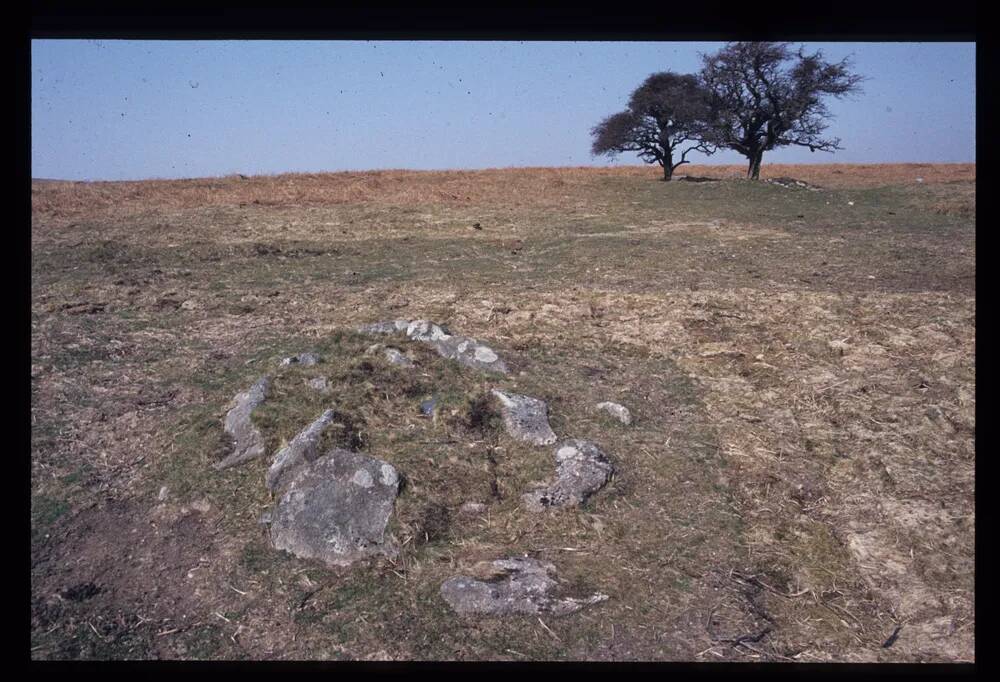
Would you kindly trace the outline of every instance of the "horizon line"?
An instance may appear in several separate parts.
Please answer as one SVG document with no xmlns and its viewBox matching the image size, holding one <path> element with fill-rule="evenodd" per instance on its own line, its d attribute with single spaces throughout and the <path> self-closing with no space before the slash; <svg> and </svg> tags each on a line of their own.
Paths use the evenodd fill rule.
<svg viewBox="0 0 1000 682">
<path fill-rule="evenodd" d="M 403 172 L 416 173 L 461 173 L 520 170 L 560 170 L 581 169 L 596 170 L 643 169 L 656 170 L 655 164 L 621 164 L 615 165 L 518 166 L 497 166 L 445 169 L 408 168 L 402 167 L 306 171 L 283 171 L 267 173 L 248 173 L 233 171 L 224 174 L 212 175 L 176 177 L 162 177 L 152 176 L 140 178 L 109 179 L 74 179 L 64 178 L 32 177 L 30 182 L 73 182 L 77 183 L 148 182 L 165 182 L 235 178 L 242 176 L 246 179 L 261 178 L 271 178 L 292 175 L 329 175 Z M 804 167 L 827 166 L 941 166 L 976 165 L 974 161 L 936 162 L 929 161 L 869 162 L 770 163 L 767 166 L 799 166 Z M 689 163 L 687 167 L 725 167 L 742 168 L 747 164 L 741 163 Z M 674 172 L 680 178 L 684 173 Z"/>
</svg>

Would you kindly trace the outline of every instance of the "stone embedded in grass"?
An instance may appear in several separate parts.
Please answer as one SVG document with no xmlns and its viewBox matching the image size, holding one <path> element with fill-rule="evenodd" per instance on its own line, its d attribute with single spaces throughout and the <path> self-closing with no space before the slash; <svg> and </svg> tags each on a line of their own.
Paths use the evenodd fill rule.
<svg viewBox="0 0 1000 682">
<path fill-rule="evenodd" d="M 396 320 L 392 321 L 387 321 L 377 322 L 360 326 L 357 330 L 362 333 L 375 333 L 390 334 L 398 332 L 405 332 L 410 323 L 406 320 Z"/>
<path fill-rule="evenodd" d="M 306 385 L 323 393 L 327 393 L 330 389 L 328 379 L 325 377 L 317 377 L 305 380 Z"/>
<path fill-rule="evenodd" d="M 421 319 L 410 322 L 406 330 L 406 334 L 410 339 L 420 341 L 431 342 L 450 337 L 451 335 L 444 331 L 442 327 L 430 321 Z"/>
<path fill-rule="evenodd" d="M 320 362 L 321 358 L 317 353 L 307 352 L 282 359 L 280 363 L 281 366 L 299 365 L 304 366 L 311 366 Z"/>
<path fill-rule="evenodd" d="M 397 349 L 391 347 L 387 347 L 381 344 L 374 344 L 366 349 L 365 355 L 375 355 L 381 351 L 384 358 L 391 364 L 407 368 L 411 368 L 415 366 L 413 361 L 408 357 Z"/>
<path fill-rule="evenodd" d="M 479 370 L 507 374 L 509 370 L 505 363 L 493 349 L 470 338 L 449 333 L 442 327 L 427 320 L 418 319 L 411 321 L 401 320 L 377 322 L 359 327 L 359 331 L 365 333 L 381 333 L 388 334 L 403 332 L 412 340 L 428 343 L 440 356 L 456 361 L 465 366 Z"/>
<path fill-rule="evenodd" d="M 333 448 L 326 454 L 294 473 L 286 484 L 284 493 L 273 512 L 270 527 L 271 540 L 275 548 L 287 551 L 300 558 L 319 560 L 330 566 L 346 566 L 356 561 L 376 555 L 395 556 L 398 552 L 398 543 L 385 537 L 385 530 L 399 490 L 399 477 L 395 468 L 387 462 L 359 453 Z"/>
<path fill-rule="evenodd" d="M 384 355 L 389 363 L 403 367 L 410 368 L 414 367 L 413 361 L 397 349 L 393 348 L 386 348 L 384 351 Z"/>
<path fill-rule="evenodd" d="M 527 396 L 510 393 L 499 389 L 492 389 L 491 394 L 497 397 L 501 404 L 501 409 L 506 429 L 510 436 L 518 440 L 539 446 L 555 443 L 558 438 L 549 425 L 547 414 L 547 406 L 544 401 Z"/>
<path fill-rule="evenodd" d="M 471 515 L 476 514 L 481 514 L 487 512 L 487 505 L 483 503 L 474 501 L 468 501 L 459 506 L 459 513 Z"/>
<path fill-rule="evenodd" d="M 597 409 L 606 412 L 615 418 L 623 424 L 628 425 L 632 424 L 632 417 L 630 412 L 627 408 L 620 404 L 606 401 L 597 404 Z"/>
<path fill-rule="evenodd" d="M 557 586 L 555 567 L 551 564 L 526 557 L 516 557 L 480 563 L 476 568 L 477 576 L 461 575 L 450 578 L 441 585 L 440 594 L 453 610 L 461 615 L 481 615 L 542 614 L 565 615 L 576 611 L 588 605 L 607 600 L 608 596 L 598 593 L 586 598 L 555 598 L 551 593 Z"/>
<path fill-rule="evenodd" d="M 438 402 L 437 398 L 432 397 L 421 402 L 419 407 L 422 415 L 426 417 L 433 417 L 437 408 Z"/>
<path fill-rule="evenodd" d="M 251 388 L 234 396 L 235 405 L 228 411 L 224 420 L 224 430 L 233 440 L 233 451 L 222 460 L 214 465 L 216 469 L 222 469 L 262 455 L 265 451 L 262 435 L 251 419 L 251 412 L 266 399 L 270 388 L 270 377 L 264 375 Z"/>
<path fill-rule="evenodd" d="M 274 492 L 278 489 L 283 479 L 287 479 L 295 469 L 305 463 L 316 459 L 319 454 L 320 439 L 323 433 L 332 422 L 335 415 L 334 410 L 328 409 L 321 416 L 300 432 L 283 448 L 277 453 L 266 475 L 266 485 L 269 491 Z"/>
<path fill-rule="evenodd" d="M 537 512 L 552 507 L 578 506 L 607 484 L 614 472 L 614 467 L 602 451 L 593 443 L 585 440 L 566 440 L 555 449 L 557 468 L 554 483 L 524 494 L 522 497 L 528 510 Z"/>
<path fill-rule="evenodd" d="M 506 364 L 493 349 L 470 338 L 454 335 L 431 342 L 438 354 L 443 357 L 454 360 L 465 366 L 475 369 L 504 374 L 508 374 L 509 370 Z"/>
</svg>

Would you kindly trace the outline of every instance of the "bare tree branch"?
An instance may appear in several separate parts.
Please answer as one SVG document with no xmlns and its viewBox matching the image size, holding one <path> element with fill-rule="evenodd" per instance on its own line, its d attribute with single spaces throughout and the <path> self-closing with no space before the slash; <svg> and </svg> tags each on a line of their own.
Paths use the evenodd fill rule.
<svg viewBox="0 0 1000 682">
<path fill-rule="evenodd" d="M 731 43 L 714 55 L 703 55 L 702 81 L 710 93 L 710 125 L 703 138 L 718 146 L 733 149 L 748 158 L 748 176 L 758 178 L 763 153 L 781 146 L 793 145 L 806 147 L 813 151 L 832 151 L 841 149 L 839 139 L 824 139 L 822 135 L 831 116 L 823 101 L 825 97 L 837 98 L 858 92 L 864 77 L 851 73 L 848 58 L 836 63 L 824 62 L 821 51 L 807 55 L 801 47 L 794 53 L 788 43 L 750 42 Z"/>
</svg>

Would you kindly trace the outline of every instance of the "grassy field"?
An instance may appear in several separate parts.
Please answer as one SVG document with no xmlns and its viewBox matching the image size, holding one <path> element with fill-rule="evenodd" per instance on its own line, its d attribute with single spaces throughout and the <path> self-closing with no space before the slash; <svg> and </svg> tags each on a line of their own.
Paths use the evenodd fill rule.
<svg viewBox="0 0 1000 682">
<path fill-rule="evenodd" d="M 743 181 L 740 167 L 683 167 L 680 172 L 701 181 L 660 182 L 651 167 L 360 173 L 106 183 L 38 181 L 32 185 L 32 658 L 882 661 L 974 661 L 975 257 L 975 165 L 768 166 L 762 177 L 793 177 L 816 187 L 809 189 Z M 231 398 L 265 372 L 275 374 L 275 396 L 254 415 L 272 452 L 328 406 L 340 412 L 338 441 L 394 463 L 407 480 L 389 529 L 404 546 L 398 558 L 332 570 L 272 550 L 259 517 L 274 505 L 262 484 L 269 457 L 221 472 L 211 468 L 226 449 L 221 419 Z M 552 471 L 551 453 L 510 441 L 485 396 L 494 385 L 546 399 L 558 435 L 595 440 L 618 467 L 614 481 L 580 509 L 533 515 L 519 505 L 520 493 Z M 562 618 L 462 619 L 437 595 L 441 582 L 480 561 L 523 552 L 555 564 L 567 589 L 608 594 L 608 601 Z M 362 354 L 373 340 L 350 331 L 360 323 L 405 317 L 430 319 L 494 346 L 514 371 L 498 381 L 457 366 L 414 344 L 419 369 L 407 371 Z M 636 422 L 627 428 L 593 410 L 604 399 L 628 405 Z M 320 366 L 277 370 L 280 357 L 309 350 L 325 356 Z M 435 420 L 420 417 L 418 403 L 433 394 L 443 406 Z M 304 381 L 321 375 L 331 380 L 328 396 L 309 391 Z M 466 500 L 487 503 L 484 514 L 463 516 L 457 508 Z"/>
</svg>

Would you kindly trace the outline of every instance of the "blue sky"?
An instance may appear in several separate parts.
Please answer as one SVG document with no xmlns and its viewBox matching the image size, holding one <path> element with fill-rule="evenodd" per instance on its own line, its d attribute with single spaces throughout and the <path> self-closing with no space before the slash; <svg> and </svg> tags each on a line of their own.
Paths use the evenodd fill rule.
<svg viewBox="0 0 1000 682">
<path fill-rule="evenodd" d="M 398 168 L 445 169 L 532 166 L 609 165 L 607 158 L 590 156 L 590 129 L 603 117 L 624 108 L 629 94 L 648 74 L 663 70 L 694 73 L 700 66 L 698 53 L 716 51 L 723 43 L 673 42 L 201 41 L 34 40 L 31 51 L 32 115 L 32 177 L 84 180 L 110 180 Z M 975 43 L 804 43 L 807 50 L 821 49 L 830 61 L 853 55 L 855 71 L 868 77 L 861 96 L 829 103 L 835 117 L 827 133 L 841 138 L 845 151 L 827 154 L 790 147 L 766 153 L 763 163 L 975 162 Z M 743 163 L 738 153 L 724 152 L 691 160 L 713 163 Z M 615 164 L 640 163 L 634 155 L 620 155 Z"/>
</svg>

